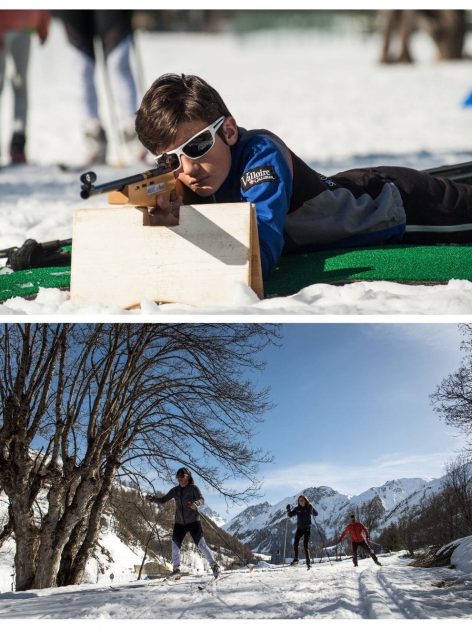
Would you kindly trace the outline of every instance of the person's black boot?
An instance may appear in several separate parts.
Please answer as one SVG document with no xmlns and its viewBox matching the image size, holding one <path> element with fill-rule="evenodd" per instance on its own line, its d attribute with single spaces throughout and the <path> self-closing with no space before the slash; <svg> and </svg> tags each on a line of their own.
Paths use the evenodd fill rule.
<svg viewBox="0 0 472 629">
<path fill-rule="evenodd" d="M 25 146 L 26 142 L 26 137 L 24 132 L 17 131 L 13 133 L 10 144 L 10 159 L 12 164 L 26 164 Z"/>
</svg>

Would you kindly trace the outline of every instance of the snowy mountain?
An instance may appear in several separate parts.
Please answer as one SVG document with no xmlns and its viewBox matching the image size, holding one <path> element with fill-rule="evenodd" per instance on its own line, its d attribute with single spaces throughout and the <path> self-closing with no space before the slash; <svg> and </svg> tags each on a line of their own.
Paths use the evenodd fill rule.
<svg viewBox="0 0 472 629">
<path fill-rule="evenodd" d="M 219 527 L 223 527 L 224 523 L 225 523 L 225 519 L 207 505 L 203 505 L 199 510 L 202 514 L 208 518 L 209 518 Z"/>
<path fill-rule="evenodd" d="M 323 541 L 336 537 L 345 526 L 351 512 L 363 515 L 371 502 L 375 508 L 379 522 L 377 531 L 397 520 L 408 507 L 419 504 L 433 493 L 437 493 L 442 487 L 443 479 L 431 481 L 419 478 L 404 478 L 389 481 L 379 487 L 372 487 L 356 496 L 348 496 L 326 486 L 307 488 L 297 494 L 285 498 L 273 506 L 266 502 L 249 507 L 224 525 L 224 529 L 252 548 L 254 552 L 280 553 L 287 533 L 291 537 L 296 525 L 296 517 L 287 522 L 285 505 L 290 504 L 292 508 L 296 505 L 299 494 L 305 494 L 319 513 L 315 521 L 315 530 Z"/>
</svg>

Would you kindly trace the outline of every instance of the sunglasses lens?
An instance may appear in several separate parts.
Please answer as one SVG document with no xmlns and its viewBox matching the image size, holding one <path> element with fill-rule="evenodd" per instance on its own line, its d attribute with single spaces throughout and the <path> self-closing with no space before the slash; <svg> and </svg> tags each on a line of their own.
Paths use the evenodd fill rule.
<svg viewBox="0 0 472 629">
<path fill-rule="evenodd" d="M 211 131 L 205 131 L 200 134 L 187 143 L 182 149 L 185 155 L 190 158 L 195 159 L 202 156 L 208 152 L 212 147 L 214 143 L 213 137 Z"/>
<path fill-rule="evenodd" d="M 180 166 L 180 161 L 179 156 L 175 153 L 165 153 L 155 158 L 156 166 L 172 170 L 177 170 Z"/>
</svg>

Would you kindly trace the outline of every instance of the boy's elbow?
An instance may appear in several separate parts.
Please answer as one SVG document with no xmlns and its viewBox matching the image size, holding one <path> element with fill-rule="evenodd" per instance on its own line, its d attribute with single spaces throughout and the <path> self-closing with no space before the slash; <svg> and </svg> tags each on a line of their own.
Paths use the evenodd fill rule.
<svg viewBox="0 0 472 629">
<path fill-rule="evenodd" d="M 261 245 L 260 249 L 261 263 L 263 279 L 267 279 L 275 269 L 280 258 L 280 254 L 281 253 L 277 254 L 272 250 L 268 247 Z"/>
</svg>

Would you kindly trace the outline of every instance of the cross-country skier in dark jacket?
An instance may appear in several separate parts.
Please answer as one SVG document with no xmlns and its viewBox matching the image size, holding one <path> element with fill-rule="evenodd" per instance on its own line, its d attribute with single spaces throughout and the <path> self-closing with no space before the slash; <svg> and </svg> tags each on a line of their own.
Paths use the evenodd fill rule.
<svg viewBox="0 0 472 629">
<path fill-rule="evenodd" d="M 162 504 L 174 498 L 176 508 L 172 539 L 173 578 L 180 578 L 181 574 L 180 570 L 181 556 L 180 549 L 186 534 L 189 532 L 195 544 L 201 551 L 209 563 L 215 578 L 219 575 L 220 569 L 211 551 L 207 545 L 203 535 L 198 508 L 204 504 L 204 500 L 199 488 L 195 485 L 190 471 L 184 467 L 177 470 L 176 477 L 179 484 L 171 489 L 166 495 L 159 497 L 153 494 L 148 494 L 147 499 L 151 502 Z"/>
<path fill-rule="evenodd" d="M 358 563 L 357 551 L 359 546 L 363 548 L 370 556 L 377 565 L 381 565 L 377 557 L 368 544 L 369 532 L 365 525 L 358 521 L 356 519 L 354 514 L 350 516 L 350 522 L 341 534 L 337 543 L 341 543 L 345 536 L 349 535 L 351 539 L 353 556 L 352 557 L 354 566 L 357 567 Z"/>
<path fill-rule="evenodd" d="M 311 532 L 311 517 L 319 514 L 305 495 L 300 495 L 297 502 L 297 506 L 292 510 L 289 504 L 286 506 L 288 518 L 289 517 L 297 516 L 297 527 L 294 540 L 294 558 L 290 565 L 298 564 L 298 549 L 300 540 L 303 536 L 303 542 L 307 568 L 310 569 L 311 561 L 310 554 L 308 546 Z"/>
<path fill-rule="evenodd" d="M 383 166 L 353 169 L 328 177 L 317 172 L 305 163 L 274 133 L 263 129 L 249 130 L 239 127 L 218 92 L 198 76 L 167 74 L 158 78 L 148 90 L 137 113 L 136 128 L 140 140 L 151 153 L 158 155 L 165 153 L 171 159 L 175 177 L 182 183 L 186 192 L 193 193 L 205 203 L 251 202 L 255 204 L 263 275 L 267 277 L 277 264 L 282 253 L 293 253 L 335 248 L 360 247 L 390 243 L 430 244 L 442 242 L 472 243 L 472 186 L 455 182 L 408 168 Z M 182 199 L 175 202 L 162 198 L 153 212 L 159 214 L 164 225 L 176 216 Z"/>
</svg>

